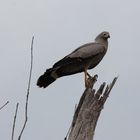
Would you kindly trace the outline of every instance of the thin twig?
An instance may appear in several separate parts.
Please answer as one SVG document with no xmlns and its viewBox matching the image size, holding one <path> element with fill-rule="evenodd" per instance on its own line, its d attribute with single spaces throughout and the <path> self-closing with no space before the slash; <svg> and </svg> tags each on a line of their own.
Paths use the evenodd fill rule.
<svg viewBox="0 0 140 140">
<path fill-rule="evenodd" d="M 0 107 L 0 111 L 1 110 L 10 102 L 8 100 L 4 105 Z"/>
<path fill-rule="evenodd" d="M 29 78 L 27 92 L 26 99 L 25 112 L 25 119 L 22 129 L 18 138 L 18 140 L 20 140 L 26 126 L 26 125 L 28 118 L 28 103 L 30 91 L 31 79 L 32 74 L 33 60 L 33 48 L 34 36 L 32 37 L 31 48 L 31 62 L 30 69 Z"/>
<path fill-rule="evenodd" d="M 19 103 L 17 103 L 16 108 L 14 119 L 12 131 L 12 135 L 11 140 L 14 140 L 14 133 L 16 121 L 18 109 Z"/>
</svg>

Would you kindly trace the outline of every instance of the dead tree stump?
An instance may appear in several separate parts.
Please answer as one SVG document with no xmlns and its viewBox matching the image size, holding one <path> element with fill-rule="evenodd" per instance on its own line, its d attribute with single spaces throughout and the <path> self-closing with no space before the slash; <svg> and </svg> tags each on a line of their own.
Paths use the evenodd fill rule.
<svg viewBox="0 0 140 140">
<path fill-rule="evenodd" d="M 97 91 L 94 89 L 93 88 L 94 85 L 97 80 L 98 75 L 96 75 L 90 79 L 89 80 L 90 82 L 89 87 L 86 88 L 80 100 L 77 108 L 76 109 L 71 126 L 69 136 L 68 134 L 68 139 L 66 136 L 65 140 L 93 140 L 94 135 L 97 122 L 104 105 L 110 93 L 110 92 L 114 85 L 117 79 L 117 77 L 115 77 L 111 84 L 107 85 L 107 87 L 105 82 L 99 88 Z M 105 85 L 106 87 L 105 89 Z"/>
</svg>

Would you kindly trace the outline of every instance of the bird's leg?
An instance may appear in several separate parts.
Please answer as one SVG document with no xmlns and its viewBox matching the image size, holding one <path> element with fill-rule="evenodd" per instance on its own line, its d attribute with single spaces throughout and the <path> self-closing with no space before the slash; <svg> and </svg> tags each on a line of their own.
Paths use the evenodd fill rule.
<svg viewBox="0 0 140 140">
<path fill-rule="evenodd" d="M 90 77 L 91 77 L 87 71 L 87 69 L 86 67 L 84 72 L 85 76 L 85 87 L 88 88 L 89 86 L 89 81 Z"/>
<path fill-rule="evenodd" d="M 92 79 L 92 77 L 87 71 L 88 78 L 91 79 Z"/>
<path fill-rule="evenodd" d="M 90 87 L 92 79 L 92 77 L 87 71 L 87 70 L 86 68 L 84 72 L 85 76 L 85 87 L 88 88 Z"/>
<path fill-rule="evenodd" d="M 85 68 L 84 72 L 85 80 L 85 87 L 87 87 L 87 70 Z"/>
</svg>

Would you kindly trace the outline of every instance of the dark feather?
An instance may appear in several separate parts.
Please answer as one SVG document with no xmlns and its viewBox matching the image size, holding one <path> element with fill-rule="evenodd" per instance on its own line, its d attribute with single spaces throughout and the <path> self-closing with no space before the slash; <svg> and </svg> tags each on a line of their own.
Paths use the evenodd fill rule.
<svg viewBox="0 0 140 140">
<path fill-rule="evenodd" d="M 70 64 L 80 62 L 82 61 L 82 58 L 76 58 L 64 57 L 64 58 L 57 62 L 53 65 L 53 68 L 57 68 L 57 67 Z"/>
<path fill-rule="evenodd" d="M 54 69 L 50 69 L 46 70 L 46 72 L 42 75 L 40 76 L 37 82 L 37 85 L 40 87 L 44 87 L 45 88 L 55 81 L 56 79 L 55 78 L 51 76 L 51 74 L 53 70 Z"/>
</svg>

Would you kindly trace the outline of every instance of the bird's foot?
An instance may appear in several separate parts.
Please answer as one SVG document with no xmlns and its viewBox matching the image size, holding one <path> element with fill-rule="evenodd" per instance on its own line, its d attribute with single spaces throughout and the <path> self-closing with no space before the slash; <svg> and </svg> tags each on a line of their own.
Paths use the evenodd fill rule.
<svg viewBox="0 0 140 140">
<path fill-rule="evenodd" d="M 93 79 L 92 81 L 93 77 L 88 73 L 87 73 L 85 81 L 85 87 L 88 88 L 92 87 L 92 85 L 93 81 L 92 83 Z"/>
<path fill-rule="evenodd" d="M 98 76 L 97 74 L 92 77 L 91 75 L 87 74 L 88 76 L 85 81 L 85 88 L 88 89 L 86 88 L 91 88 L 92 89 L 94 85 L 97 80 Z"/>
</svg>

